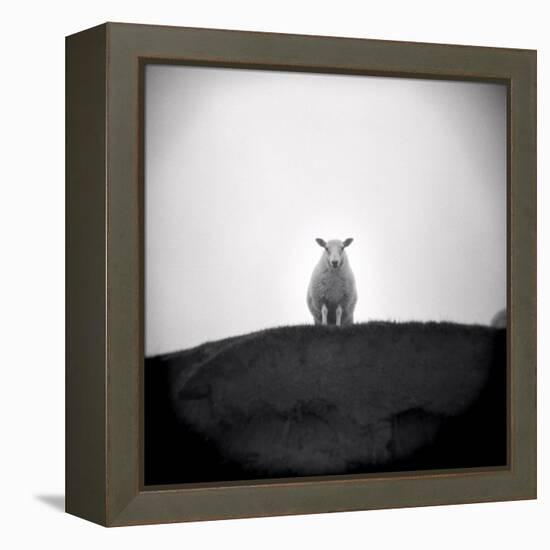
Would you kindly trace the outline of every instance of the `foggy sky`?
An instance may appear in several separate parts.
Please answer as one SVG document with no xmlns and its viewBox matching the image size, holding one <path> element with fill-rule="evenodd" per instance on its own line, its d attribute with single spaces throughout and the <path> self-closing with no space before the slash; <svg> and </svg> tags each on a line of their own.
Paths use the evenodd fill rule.
<svg viewBox="0 0 550 550">
<path fill-rule="evenodd" d="M 506 305 L 506 89 L 503 85 L 410 79 L 152 65 L 146 69 L 146 282 L 146 356 L 186 348 L 208 341 L 274 326 L 312 322 L 306 303 L 306 291 L 310 275 L 322 252 L 313 239 L 355 238 L 347 253 L 357 281 L 359 298 L 354 319 L 441 320 L 487 324 L 495 312 Z"/>
</svg>

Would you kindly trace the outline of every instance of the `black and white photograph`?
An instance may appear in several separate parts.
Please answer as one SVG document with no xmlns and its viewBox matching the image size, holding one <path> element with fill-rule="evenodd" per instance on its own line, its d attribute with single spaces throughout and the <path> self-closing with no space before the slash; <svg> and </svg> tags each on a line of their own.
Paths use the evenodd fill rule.
<svg viewBox="0 0 550 550">
<path fill-rule="evenodd" d="M 544 3 L 527 0 L 512 5 L 494 0 L 358 2 L 217 0 L 134 2 L 126 0 L 55 4 L 27 0 L 3 5 L 6 63 L 1 94 L 3 135 L 2 286 L 4 390 L 2 396 L 3 548 L 109 549 L 347 550 L 359 545 L 413 550 L 546 549 L 549 540 L 550 476 L 544 474 L 550 453 L 550 389 L 547 365 L 550 361 L 550 254 L 549 196 L 544 175 L 550 173 L 550 36 Z"/>
<path fill-rule="evenodd" d="M 158 485 L 506 466 L 507 462 L 507 375 L 506 344 L 507 305 L 506 224 L 507 87 L 500 83 L 300 72 L 152 63 L 145 65 L 143 90 L 144 310 L 144 468 L 146 485 Z"/>
</svg>

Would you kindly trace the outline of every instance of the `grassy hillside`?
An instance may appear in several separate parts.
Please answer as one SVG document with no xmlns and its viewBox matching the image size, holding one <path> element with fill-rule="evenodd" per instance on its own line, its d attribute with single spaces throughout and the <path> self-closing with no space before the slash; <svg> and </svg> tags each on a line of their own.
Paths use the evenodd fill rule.
<svg viewBox="0 0 550 550">
<path fill-rule="evenodd" d="M 296 326 L 276 328 L 209 343 L 184 351 L 146 359 L 146 475 L 151 483 L 331 474 L 387 470 L 469 466 L 503 463 L 505 446 L 505 329 L 444 323 L 389 323 L 373 322 L 345 327 Z"/>
</svg>

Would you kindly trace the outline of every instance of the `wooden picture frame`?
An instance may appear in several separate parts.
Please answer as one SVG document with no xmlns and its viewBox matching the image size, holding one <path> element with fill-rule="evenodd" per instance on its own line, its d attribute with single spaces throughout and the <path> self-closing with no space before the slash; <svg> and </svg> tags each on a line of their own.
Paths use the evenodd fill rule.
<svg viewBox="0 0 550 550">
<path fill-rule="evenodd" d="M 66 149 L 67 254 L 66 259 L 67 332 L 66 363 L 66 511 L 105 526 L 312 513 L 536 498 L 536 51 L 526 50 L 186 28 L 107 23 L 66 38 Z M 140 101 L 145 63 L 178 63 L 190 65 L 505 83 L 508 89 L 507 227 L 508 313 L 508 462 L 507 467 L 213 483 L 151 488 L 143 487 L 143 164 L 143 112 Z"/>
</svg>

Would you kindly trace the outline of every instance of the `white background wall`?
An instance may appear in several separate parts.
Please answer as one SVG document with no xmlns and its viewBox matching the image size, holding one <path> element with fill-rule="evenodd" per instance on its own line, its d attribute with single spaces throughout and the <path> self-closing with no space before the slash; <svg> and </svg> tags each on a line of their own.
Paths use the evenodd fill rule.
<svg viewBox="0 0 550 550">
<path fill-rule="evenodd" d="M 0 203 L 2 262 L 0 293 L 3 353 L 0 410 L 1 447 L 0 461 L 2 481 L 0 545 L 7 548 L 41 547 L 76 548 L 266 548 L 409 548 L 463 550 L 467 548 L 546 548 L 549 540 L 548 423 L 550 392 L 548 369 L 550 354 L 549 332 L 550 228 L 549 194 L 544 184 L 549 172 L 549 138 L 550 46 L 544 2 L 526 0 L 521 2 L 462 0 L 458 2 L 423 1 L 353 2 L 300 2 L 283 0 L 264 2 L 198 0 L 194 2 L 97 0 L 92 3 L 33 2 L 5 3 L 2 7 L 2 80 L 0 105 L 2 148 L 2 199 Z M 540 211 L 539 240 L 539 416 L 540 497 L 538 501 L 470 505 L 145 527 L 105 530 L 59 512 L 63 492 L 64 292 L 63 191 L 64 36 L 107 20 L 273 31 L 530 48 L 539 48 L 539 205 Z"/>
<path fill-rule="evenodd" d="M 150 355 L 183 349 L 205 342 L 270 327 L 313 322 L 304 299 L 311 273 L 322 252 L 313 239 L 355 237 L 347 256 L 355 274 L 359 297 L 354 320 L 441 320 L 485 324 L 506 305 L 506 87 L 497 84 L 154 65 L 146 71 L 145 221 L 146 247 L 146 354 Z"/>
</svg>

